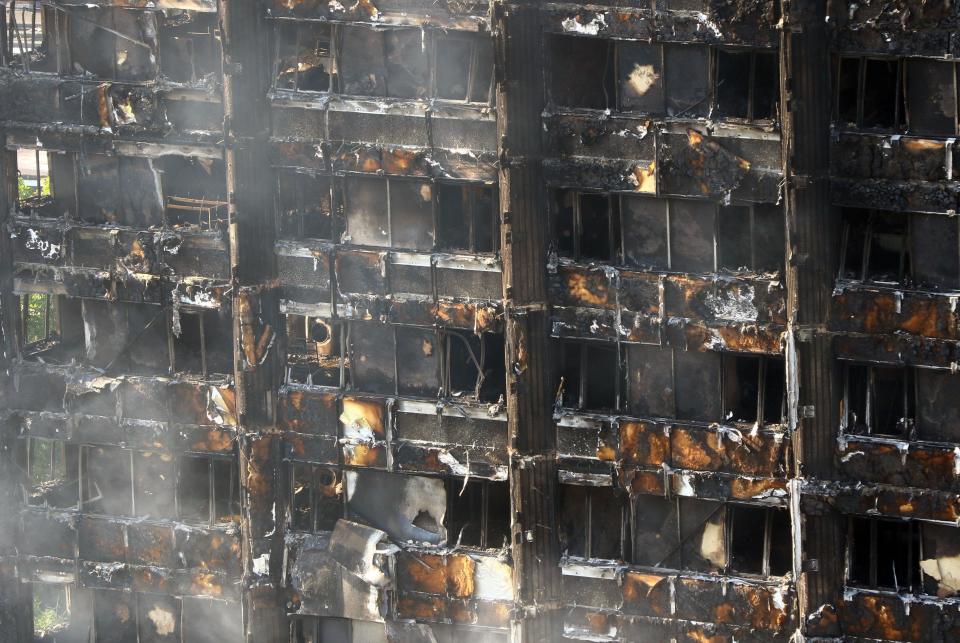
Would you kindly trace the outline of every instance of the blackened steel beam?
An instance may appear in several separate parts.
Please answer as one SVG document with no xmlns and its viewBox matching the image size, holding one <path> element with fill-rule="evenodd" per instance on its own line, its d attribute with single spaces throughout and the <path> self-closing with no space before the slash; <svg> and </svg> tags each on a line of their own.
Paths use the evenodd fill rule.
<svg viewBox="0 0 960 643">
<path fill-rule="evenodd" d="M 516 604 L 511 639 L 518 642 L 545 642 L 558 640 L 556 610 L 560 595 L 559 549 L 555 527 L 557 478 L 552 410 L 553 396 L 547 277 L 547 231 L 543 216 L 545 199 L 542 172 L 541 114 L 544 108 L 542 33 L 539 3 L 535 0 L 511 0 L 492 4 L 496 59 L 496 103 L 498 122 L 499 183 L 504 293 L 506 320 L 507 403 L 510 459 L 511 520 L 513 576 Z"/>
<path fill-rule="evenodd" d="M 781 87 L 783 159 L 786 190 L 788 338 L 788 375 L 791 426 L 795 445 L 795 477 L 832 478 L 840 395 L 840 383 L 827 324 L 837 267 L 838 219 L 831 210 L 829 174 L 831 99 L 829 38 L 826 19 L 826 0 L 783 0 L 782 7 L 784 18 L 781 34 Z M 839 516 L 825 516 L 814 519 L 796 514 L 794 528 L 806 545 L 802 558 L 797 556 L 800 623 L 805 623 L 806 616 L 825 604 L 838 605 L 843 583 L 843 558 Z"/>
</svg>

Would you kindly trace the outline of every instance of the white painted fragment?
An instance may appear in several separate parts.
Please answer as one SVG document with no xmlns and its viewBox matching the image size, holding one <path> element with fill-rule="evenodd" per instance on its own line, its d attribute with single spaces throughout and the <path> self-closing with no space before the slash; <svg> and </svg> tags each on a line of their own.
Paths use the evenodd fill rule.
<svg viewBox="0 0 960 643">
<path fill-rule="evenodd" d="M 606 15 L 603 13 L 597 13 L 592 20 L 586 23 L 580 22 L 580 16 L 576 16 L 564 19 L 561 24 L 564 31 L 570 33 L 576 33 L 584 35 L 597 35 L 603 30 L 607 29 Z"/>
</svg>

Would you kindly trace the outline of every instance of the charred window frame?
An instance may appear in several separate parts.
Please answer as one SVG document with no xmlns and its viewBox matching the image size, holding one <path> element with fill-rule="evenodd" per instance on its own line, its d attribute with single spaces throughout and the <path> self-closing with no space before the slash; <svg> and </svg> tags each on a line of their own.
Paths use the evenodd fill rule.
<svg viewBox="0 0 960 643">
<path fill-rule="evenodd" d="M 498 192 L 496 187 L 480 184 L 443 182 L 436 184 L 436 249 L 443 251 L 458 251 L 476 254 L 494 254 L 499 252 L 500 232 L 500 224 Z"/>
<path fill-rule="evenodd" d="M 24 490 L 25 494 L 25 505 L 58 509 L 71 509 L 79 507 L 79 446 L 61 440 L 27 437 L 20 442 L 23 453 L 22 459 L 26 475 L 27 485 Z"/>
<path fill-rule="evenodd" d="M 557 340 L 557 348 L 559 349 L 560 377 L 557 389 L 561 404 L 567 408 L 596 411 L 614 411 L 621 408 L 622 387 L 621 382 L 623 377 L 619 346 L 614 343 L 594 341 Z"/>
<path fill-rule="evenodd" d="M 904 75 L 902 61 L 896 58 L 839 55 L 834 59 L 835 105 L 834 119 L 838 122 L 858 127 L 886 130 L 897 130 L 902 128 L 905 120 L 903 79 Z"/>
<path fill-rule="evenodd" d="M 174 327 L 172 312 L 168 338 L 172 372 L 186 372 L 198 374 L 207 379 L 212 373 L 223 374 L 231 374 L 233 357 L 231 349 L 231 339 L 227 336 L 231 331 L 230 320 L 219 310 L 193 309 L 184 307 L 176 311 L 178 326 Z"/>
<path fill-rule="evenodd" d="M 275 204 L 277 215 L 277 232 L 279 237 L 289 239 L 307 238 L 329 240 L 334 239 L 332 196 L 332 182 L 329 176 L 290 170 L 278 170 Z"/>
<path fill-rule="evenodd" d="M 332 531 L 338 519 L 343 518 L 343 499 L 340 491 L 341 481 L 338 472 L 335 468 L 299 462 L 290 462 L 290 498 L 291 526 L 292 530 L 311 532 Z"/>
<path fill-rule="evenodd" d="M 174 82 L 193 84 L 202 82 L 209 78 L 220 80 L 222 76 L 220 34 L 217 15 L 213 13 L 199 12 L 183 12 L 179 14 L 158 14 L 158 25 L 160 69 L 163 76 Z"/>
<path fill-rule="evenodd" d="M 148 161 L 151 167 L 155 166 L 161 177 L 164 215 L 169 226 L 187 226 L 206 231 L 219 230 L 229 224 L 229 210 L 227 202 L 225 164 L 219 159 L 172 155 Z"/>
<path fill-rule="evenodd" d="M 848 585 L 896 591 L 923 592 L 923 581 L 920 563 L 923 554 L 922 523 L 915 521 L 887 520 L 870 517 L 852 517 L 848 519 L 846 558 L 846 580 Z"/>
<path fill-rule="evenodd" d="M 912 243 L 910 217 L 901 213 L 843 208 L 843 229 L 840 277 L 867 282 L 906 284 L 912 273 L 912 260 L 911 251 Z"/>
<path fill-rule="evenodd" d="M 575 485 L 560 485 L 561 496 L 560 543 L 565 555 L 586 558 L 632 561 L 631 512 L 626 498 L 612 487 L 594 487 Z"/>
<path fill-rule="evenodd" d="M 30 293 L 18 295 L 18 325 L 20 342 L 19 346 L 21 353 L 33 353 L 41 352 L 60 341 L 63 323 L 61 312 L 65 296 L 43 293 Z"/>
<path fill-rule="evenodd" d="M 776 120 L 779 101 L 779 62 L 776 52 L 750 50 L 716 49 L 714 57 L 714 93 L 716 110 L 722 117 L 750 120 Z"/>
<path fill-rule="evenodd" d="M 454 329 L 442 329 L 441 334 L 441 366 L 440 370 L 441 384 L 441 395 L 446 398 L 461 398 L 465 396 L 481 402 L 497 402 L 505 395 L 506 375 L 504 360 L 504 338 L 502 333 L 494 333 L 484 332 L 479 334 L 469 331 Z"/>
<path fill-rule="evenodd" d="M 238 520 L 240 511 L 239 502 L 239 479 L 234 458 L 196 455 L 185 455 L 180 457 L 178 464 L 177 487 L 177 513 L 182 521 L 209 525 Z"/>
<path fill-rule="evenodd" d="M 128 516 L 133 514 L 134 483 L 133 476 L 133 451 L 116 447 L 81 446 L 79 451 L 80 455 L 80 502 L 82 511 L 91 513 Z"/>
<path fill-rule="evenodd" d="M 754 355 L 742 355 L 723 353 L 722 360 L 723 420 L 741 423 L 756 423 L 760 425 L 776 425 L 784 423 L 786 414 L 786 385 L 783 359 Z"/>
<path fill-rule="evenodd" d="M 333 617 L 298 616 L 290 618 L 289 633 L 289 643 L 322 643 L 328 641 L 334 641 L 344 643 L 350 643 L 354 641 L 353 626 L 354 620 L 347 618 Z"/>
<path fill-rule="evenodd" d="M 321 318 L 301 315 L 286 314 L 287 361 L 286 382 L 291 383 L 340 387 L 344 381 L 346 328 L 344 324 Z"/>
<path fill-rule="evenodd" d="M 843 429 L 847 432 L 907 439 L 915 438 L 915 424 L 917 400 L 917 385 L 914 370 L 908 367 L 889 367 L 849 363 L 844 365 Z"/>
<path fill-rule="evenodd" d="M 436 99 L 469 104 L 490 104 L 493 92 L 493 42 L 487 34 L 402 27 L 378 30 L 362 25 L 288 23 L 278 20 L 274 33 L 274 89 L 392 97 L 403 99 Z M 416 55 L 423 58 L 411 64 L 404 60 L 409 44 L 416 40 Z M 355 48 L 362 48 L 366 56 L 358 56 Z"/>
<path fill-rule="evenodd" d="M 646 269 L 701 273 L 719 270 L 783 273 L 785 223 L 782 207 L 765 204 L 745 204 L 721 205 L 703 200 L 650 197 L 627 194 L 583 192 L 558 188 L 553 190 L 550 203 L 551 235 L 558 254 L 576 261 L 598 260 Z"/>
<path fill-rule="evenodd" d="M 315 92 L 334 92 L 337 87 L 336 63 L 334 58 L 335 42 L 338 27 L 327 23 L 311 23 L 278 21 L 274 33 L 274 88 L 280 89 Z"/>
<path fill-rule="evenodd" d="M 0 54 L 4 66 L 20 68 L 24 72 L 38 71 L 56 73 L 60 67 L 60 49 L 58 45 L 62 19 L 57 8 L 45 5 L 39 0 L 21 0 L 17 2 L 4 3 L 0 17 Z"/>
<path fill-rule="evenodd" d="M 474 547 L 482 549 L 497 549 L 510 545 L 510 504 L 509 485 L 505 482 L 473 479 L 447 478 L 445 482 L 448 505 L 446 513 L 446 528 L 449 540 L 457 546 Z"/>
<path fill-rule="evenodd" d="M 51 202 L 53 195 L 53 183 L 51 175 L 51 153 L 37 148 L 20 148 L 16 149 L 17 175 L 17 210 L 26 215 L 44 216 L 44 206 Z"/>
<path fill-rule="evenodd" d="M 620 195 L 561 189 L 554 191 L 552 200 L 554 236 L 559 254 L 576 260 L 595 260 L 620 263 Z"/>
<path fill-rule="evenodd" d="M 729 542 L 729 559 L 728 572 L 765 576 L 783 576 L 792 570 L 792 547 L 790 513 L 784 509 L 733 504 L 727 504 L 726 536 Z M 762 534 L 756 533 L 762 529 Z"/>
<path fill-rule="evenodd" d="M 78 621 L 83 620 L 83 615 L 79 614 L 85 601 L 77 600 L 82 595 L 87 594 L 90 590 L 78 589 L 67 583 L 30 582 L 29 585 L 32 599 L 34 640 L 48 640 L 52 632 L 67 633 L 74 630 L 73 620 L 76 615 Z"/>
</svg>

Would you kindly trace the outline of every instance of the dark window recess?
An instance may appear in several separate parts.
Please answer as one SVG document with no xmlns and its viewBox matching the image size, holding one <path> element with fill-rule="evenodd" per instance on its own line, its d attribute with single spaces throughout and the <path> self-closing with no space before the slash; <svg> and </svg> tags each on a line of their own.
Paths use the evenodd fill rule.
<svg viewBox="0 0 960 643">
<path fill-rule="evenodd" d="M 905 63 L 906 71 L 905 76 L 907 87 L 906 94 L 910 133 L 937 136 L 953 136 L 957 131 L 957 92 L 955 66 L 952 62 L 921 59 L 907 59 Z"/>
<path fill-rule="evenodd" d="M 348 176 L 344 183 L 344 209 L 350 243 L 381 247 L 391 247 L 422 251 L 431 250 L 434 245 L 433 202 L 433 186 L 429 182 L 364 176 Z"/>
<path fill-rule="evenodd" d="M 561 508 L 559 524 L 560 549 L 566 555 L 579 557 L 629 561 L 632 549 L 630 530 L 630 510 L 626 497 L 611 487 L 588 487 L 572 485 L 561 485 Z"/>
<path fill-rule="evenodd" d="M 664 109 L 663 56 L 661 44 L 655 43 L 630 42 L 616 42 L 619 76 L 618 81 L 619 103 L 621 110 L 655 114 L 662 114 Z"/>
<path fill-rule="evenodd" d="M 723 375 L 724 417 L 725 421 L 743 422 L 781 423 L 784 417 L 785 391 L 785 378 L 784 365 L 782 360 L 759 356 L 723 354 Z"/>
<path fill-rule="evenodd" d="M 960 223 L 956 217 L 946 217 L 939 215 L 910 213 L 910 254 L 913 280 L 916 286 L 926 289 L 954 291 L 960 286 L 960 235 L 957 230 Z"/>
<path fill-rule="evenodd" d="M 232 333 L 232 320 L 227 312 L 221 310 L 213 311 L 180 309 L 179 314 L 179 334 L 173 329 L 173 343 L 174 371 L 199 374 L 205 377 L 212 373 L 224 374 L 233 372 Z"/>
<path fill-rule="evenodd" d="M 336 469 L 296 462 L 291 464 L 291 511 L 292 529 L 302 531 L 332 531 L 337 521 L 343 514 L 340 480 Z"/>
<path fill-rule="evenodd" d="M 32 359 L 42 359 L 48 363 L 66 363 L 79 354 L 84 344 L 81 304 L 79 299 L 70 299 L 65 296 L 33 293 L 21 295 L 15 301 L 19 308 L 17 321 L 20 355 Z"/>
<path fill-rule="evenodd" d="M 222 160 L 172 155 L 149 161 L 153 167 L 160 171 L 165 214 L 169 225 L 195 227 L 201 230 L 212 230 L 224 227 L 228 221 L 228 205 L 226 199 L 226 183 L 225 166 Z"/>
<path fill-rule="evenodd" d="M 141 12 L 118 8 L 88 7 L 71 7 L 66 22 L 67 37 L 65 41 L 69 46 L 69 54 L 62 56 L 72 63 L 70 71 L 76 74 L 91 74 L 99 79 L 136 82 L 156 80 L 159 58 L 157 33 L 159 12 Z"/>
<path fill-rule="evenodd" d="M 477 36 L 455 32 L 437 33 L 435 37 L 436 83 L 435 95 L 437 98 L 471 102 L 486 103 L 490 101 L 493 77 L 493 54 L 492 39 L 482 35 Z"/>
<path fill-rule="evenodd" d="M 562 255 L 578 260 L 617 261 L 620 247 L 620 201 L 617 195 L 578 192 L 570 190 L 555 190 L 553 196 L 553 218 L 554 236 L 558 252 Z"/>
<path fill-rule="evenodd" d="M 28 505 L 54 508 L 73 508 L 77 506 L 79 497 L 78 485 L 79 481 L 79 446 L 58 440 L 50 440 L 38 438 L 28 438 L 22 442 L 26 452 L 26 472 L 28 484 L 26 500 Z"/>
<path fill-rule="evenodd" d="M 85 446 L 80 449 L 81 491 L 81 500 L 82 510 L 86 512 L 111 515 L 130 515 L 132 511 L 132 471 L 131 452 L 117 447 L 95 447 Z"/>
<path fill-rule="evenodd" d="M 619 408 L 620 388 L 620 360 L 616 345 L 594 342 L 559 341 L 560 355 L 560 378 L 558 389 L 563 407 L 589 410 L 615 410 Z"/>
<path fill-rule="evenodd" d="M 385 96 L 406 99 L 427 98 L 430 94 L 430 70 L 429 47 L 424 44 L 425 33 L 420 29 L 392 29 L 384 31 L 374 31 L 367 26 L 342 26 L 339 30 L 341 40 L 338 61 L 342 94 L 354 95 Z"/>
<path fill-rule="evenodd" d="M 2 6 L 4 34 L 2 56 L 4 65 L 21 69 L 25 71 L 36 71 L 55 72 L 57 62 L 56 49 L 58 42 L 58 27 L 63 19 L 53 6 L 44 7 L 40 0 L 22 0 L 18 2 L 5 4 Z"/>
<path fill-rule="evenodd" d="M 784 243 L 784 222 L 782 209 L 777 206 L 732 206 L 720 206 L 719 216 L 718 263 L 720 268 L 735 271 L 744 269 L 762 272 L 783 271 Z"/>
<path fill-rule="evenodd" d="M 715 269 L 715 229 L 716 205 L 707 202 L 671 199 L 669 203 L 670 217 L 670 233 L 671 270 L 696 273 L 711 272 Z"/>
<path fill-rule="evenodd" d="M 766 576 L 783 576 L 792 569 L 792 543 L 789 511 L 783 509 L 733 505 L 729 505 L 727 513 L 730 544 L 730 570 L 736 573 L 755 574 Z"/>
<path fill-rule="evenodd" d="M 887 367 L 848 364 L 845 368 L 845 428 L 850 432 L 906 438 L 912 437 L 914 430 L 914 419 L 916 415 L 916 388 L 913 368 Z"/>
<path fill-rule="evenodd" d="M 238 479 L 235 462 L 231 459 L 205 456 L 184 456 L 180 458 L 177 495 L 180 518 L 185 521 L 211 524 L 239 520 L 239 506 Z"/>
<path fill-rule="evenodd" d="M 551 100 L 557 105 L 574 108 L 611 109 L 616 108 L 616 80 L 614 58 L 614 46 L 611 40 L 571 36 L 551 36 L 549 48 Z"/>
<path fill-rule="evenodd" d="M 918 437 L 924 440 L 941 441 L 955 443 L 960 443 L 960 406 L 956 403 L 960 398 L 960 375 L 946 371 L 935 371 L 931 369 L 917 369 L 915 373 L 917 380 L 917 391 L 923 391 L 923 395 L 917 396 L 917 416 L 916 420 Z"/>
<path fill-rule="evenodd" d="M 481 480 L 469 480 L 465 486 L 463 480 L 456 478 L 446 479 L 448 506 L 446 514 L 448 539 L 458 545 L 488 549 L 501 548 L 510 544 L 510 506 L 509 487 L 507 483 Z"/>
<path fill-rule="evenodd" d="M 622 219 L 624 260 L 627 265 L 643 268 L 658 269 L 667 269 L 669 265 L 667 226 L 667 200 L 663 199 L 625 195 L 621 199 L 621 213 Z"/>
<path fill-rule="evenodd" d="M 330 24 L 295 24 L 281 23 L 278 27 L 275 41 L 277 61 L 275 75 L 277 88 L 304 91 L 328 92 L 333 89 L 333 73 L 334 67 L 331 47 Z"/>
<path fill-rule="evenodd" d="M 160 14 L 161 22 L 160 29 L 161 73 L 170 80 L 177 82 L 194 83 L 210 79 L 219 79 L 221 72 L 221 56 L 216 13 L 182 12 L 174 16 L 167 16 Z"/>
<path fill-rule="evenodd" d="M 451 397 L 470 397 L 482 402 L 497 402 L 505 393 L 504 339 L 501 333 L 482 333 L 478 335 L 472 332 L 448 329 L 442 333 L 442 348 L 441 380 L 444 394 Z"/>
<path fill-rule="evenodd" d="M 319 318 L 288 314 L 286 318 L 287 340 L 287 382 L 323 386 L 339 386 L 342 350 L 342 325 Z"/>
<path fill-rule="evenodd" d="M 499 210 L 495 189 L 487 186 L 468 184 L 438 184 L 437 238 L 436 245 L 439 250 L 479 253 L 492 253 L 497 251 L 499 246 Z"/>
<path fill-rule="evenodd" d="M 842 267 L 843 278 L 884 283 L 906 283 L 911 273 L 911 259 L 907 215 L 879 211 L 844 208 L 843 213 L 844 227 Z"/>
<path fill-rule="evenodd" d="M 775 117 L 779 94 L 779 67 L 776 53 L 721 50 L 716 51 L 716 86 L 715 91 L 718 110 L 721 116 L 749 119 L 771 119 Z"/>
<path fill-rule="evenodd" d="M 922 591 L 922 582 L 920 564 L 921 545 L 920 540 L 921 524 L 911 521 L 895 521 L 870 518 L 851 518 L 848 525 L 847 546 L 847 580 L 848 584 L 898 591 Z"/>
<path fill-rule="evenodd" d="M 332 213 L 330 179 L 325 176 L 315 176 L 294 172 L 280 171 L 278 175 L 277 210 L 280 236 L 289 239 L 306 238 L 332 240 Z"/>
<path fill-rule="evenodd" d="M 895 59 L 856 57 L 836 57 L 834 63 L 836 71 L 835 78 L 835 116 L 838 121 L 859 127 L 874 128 L 887 130 L 900 128 L 903 123 L 901 68 L 900 62 Z"/>
<path fill-rule="evenodd" d="M 347 618 L 333 617 L 290 617 L 289 643 L 350 643 L 355 640 L 353 636 L 352 620 Z"/>
</svg>

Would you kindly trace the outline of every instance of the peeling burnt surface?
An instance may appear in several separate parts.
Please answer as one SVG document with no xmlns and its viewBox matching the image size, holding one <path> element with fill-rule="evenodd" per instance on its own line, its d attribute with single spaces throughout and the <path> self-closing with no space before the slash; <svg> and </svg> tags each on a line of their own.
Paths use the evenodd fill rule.
<svg viewBox="0 0 960 643">
<path fill-rule="evenodd" d="M 0 2 L 0 337 L 0 641 L 576 641 L 953 641 L 960 637 L 960 374 L 960 222 L 956 3 L 918 0 L 600 0 L 594 3 L 455 0 L 21 0 Z"/>
</svg>

